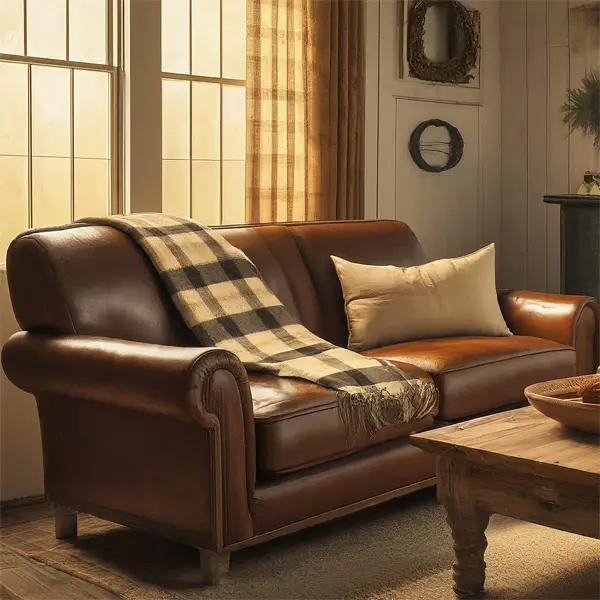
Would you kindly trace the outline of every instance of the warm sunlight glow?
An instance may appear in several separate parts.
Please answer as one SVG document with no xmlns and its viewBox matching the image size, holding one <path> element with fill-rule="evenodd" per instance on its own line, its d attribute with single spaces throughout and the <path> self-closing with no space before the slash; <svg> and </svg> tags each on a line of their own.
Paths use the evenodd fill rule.
<svg viewBox="0 0 600 600">
<path fill-rule="evenodd" d="M 218 0 L 192 0 L 192 75 L 220 77 L 220 9 Z M 245 52 L 245 36 L 239 39 Z"/>
<path fill-rule="evenodd" d="M 70 73 L 68 69 L 52 67 L 32 66 L 32 156 L 70 157 L 71 134 L 70 119 Z"/>
<path fill-rule="evenodd" d="M 24 50 L 24 9 L 23 0 L 3 0 L 0 3 L 0 53 L 13 54 L 23 54 Z"/>
<path fill-rule="evenodd" d="M 78 158 L 95 158 L 108 159 L 110 155 L 110 102 L 109 91 L 110 79 L 107 73 L 80 70 L 74 72 L 74 156 Z"/>
<path fill-rule="evenodd" d="M 171 159 L 167 160 L 163 160 L 163 211 L 184 216 L 189 216 L 190 212 L 190 161 L 186 159 Z"/>
<path fill-rule="evenodd" d="M 222 0 L 223 6 L 223 77 L 234 79 L 246 79 L 246 55 L 245 50 L 246 28 L 246 6 L 247 0 Z"/>
<path fill-rule="evenodd" d="M 230 86 L 223 86 L 223 160 L 245 160 L 245 155 L 245 88 Z"/>
<path fill-rule="evenodd" d="M 239 160 L 223 161 L 223 217 L 222 222 L 225 224 L 245 223 L 245 161 Z"/>
<path fill-rule="evenodd" d="M 71 0 L 69 4 L 69 60 L 93 63 L 106 63 L 107 59 L 106 12 L 107 5 L 106 0 Z"/>
<path fill-rule="evenodd" d="M 197 159 L 218 161 L 220 157 L 220 85 L 216 83 L 192 82 L 193 101 L 192 110 L 192 158 Z M 244 88 L 239 88 L 242 92 L 246 92 Z"/>
<path fill-rule="evenodd" d="M 70 201 L 71 188 L 70 183 L 70 158 L 64 158 L 34 157 L 32 163 L 32 217 L 33 227 L 42 227 L 67 223 L 71 220 Z"/>
<path fill-rule="evenodd" d="M 104 215 L 109 213 L 110 208 L 109 204 L 110 196 L 110 160 L 75 158 L 74 163 L 74 219 L 82 218 L 91 215 Z"/>
<path fill-rule="evenodd" d="M 0 155 L 19 155 L 26 156 L 28 152 L 28 117 L 27 94 L 27 66 L 23 64 L 0 63 L 0 121 Z"/>
<path fill-rule="evenodd" d="M 3 200 L 0 216 L 0 262 L 3 262 L 6 250 L 11 240 L 28 226 L 28 211 L 27 207 L 28 191 L 28 160 L 26 156 L 0 156 L 0 196 Z"/>
<path fill-rule="evenodd" d="M 173 0 L 162 4 L 163 128 L 163 210 L 192 217 L 206 224 L 241 223 L 245 221 L 245 148 L 246 0 Z"/>
<path fill-rule="evenodd" d="M 163 80 L 163 159 L 189 159 L 190 151 L 190 116 L 189 112 L 190 102 L 190 83 L 186 81 Z"/>
<path fill-rule="evenodd" d="M 220 161 L 210 161 L 194 160 L 192 163 L 192 217 L 200 222 L 208 224 L 220 224 Z"/>
<path fill-rule="evenodd" d="M 162 17 L 161 21 L 162 39 L 162 70 L 166 72 L 189 74 L 190 68 L 190 0 L 170 0 L 161 4 Z"/>
<path fill-rule="evenodd" d="M 66 32 L 66 0 L 27 0 L 27 55 L 36 57 L 47 58 L 66 59 L 66 49 L 67 45 Z"/>
<path fill-rule="evenodd" d="M 0 196 L 3 200 L 0 215 L 0 264 L 4 263 L 6 249 L 14 236 L 25 229 L 67 223 L 72 219 L 88 215 L 109 214 L 113 181 L 111 156 L 114 131 L 111 112 L 113 67 L 109 65 L 107 50 L 111 33 L 108 26 L 108 0 L 0 0 L 0 53 L 8 54 L 0 62 Z"/>
</svg>

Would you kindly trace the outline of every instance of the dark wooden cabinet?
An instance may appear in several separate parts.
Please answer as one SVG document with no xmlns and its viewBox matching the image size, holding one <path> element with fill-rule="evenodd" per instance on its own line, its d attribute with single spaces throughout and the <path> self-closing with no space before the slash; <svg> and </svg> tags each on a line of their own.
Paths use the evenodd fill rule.
<svg viewBox="0 0 600 600">
<path fill-rule="evenodd" d="M 567 294 L 576 294 L 600 297 L 600 196 L 560 195 L 544 196 L 544 202 L 561 205 L 561 292 Z"/>
</svg>

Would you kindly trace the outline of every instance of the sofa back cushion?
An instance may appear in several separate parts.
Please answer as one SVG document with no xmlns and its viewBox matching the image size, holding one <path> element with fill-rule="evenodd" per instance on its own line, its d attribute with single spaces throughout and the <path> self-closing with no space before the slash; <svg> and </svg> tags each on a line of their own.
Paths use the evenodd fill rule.
<svg viewBox="0 0 600 600">
<path fill-rule="evenodd" d="M 7 272 L 13 306 L 18 323 L 23 330 L 113 337 L 149 343 L 172 345 L 192 345 L 196 343 L 161 284 L 157 274 L 144 253 L 127 235 L 113 228 L 93 225 L 75 226 L 34 231 L 16 240 L 9 249 L 7 260 Z M 295 271 L 301 268 L 308 279 L 293 240 L 289 235 L 290 253 L 284 240 L 280 242 L 282 253 L 276 248 L 274 253 L 255 228 L 238 228 L 221 231 L 231 242 L 242 249 L 257 266 L 266 282 L 293 315 L 299 316 L 294 296 L 287 283 L 287 278 L 275 256 L 284 253 L 288 263 L 296 253 Z"/>
<path fill-rule="evenodd" d="M 348 339 L 348 328 L 341 287 L 331 256 L 337 256 L 349 261 L 369 265 L 388 265 L 406 267 L 422 264 L 426 262 L 425 254 L 415 235 L 407 225 L 399 221 L 385 221 L 341 221 L 330 223 L 310 223 L 294 225 L 290 227 L 313 283 L 318 305 L 318 320 L 313 328 L 313 332 L 336 345 L 346 346 Z"/>
<path fill-rule="evenodd" d="M 112 337 L 150 343 L 173 345 L 192 345 L 196 343 L 159 281 L 158 277 L 146 256 L 130 238 L 113 228 L 93 225 L 76 225 L 32 232 L 20 238 L 10 247 L 7 259 L 8 280 L 15 314 L 22 330 Z M 365 221 L 284 225 L 268 225 L 219 228 L 223 236 L 247 254 L 257 267 L 266 283 L 291 313 L 313 332 L 339 345 L 347 343 L 347 327 L 340 285 L 330 255 L 366 264 L 389 264 L 405 266 L 426 262 L 422 250 L 412 231 L 404 224 L 392 221 L 370 222 Z"/>
<path fill-rule="evenodd" d="M 188 345 L 191 337 L 178 313 L 171 309 L 170 301 L 144 253 L 124 234 L 112 228 L 95 226 L 71 226 L 33 232 L 18 239 L 10 246 L 7 257 L 7 274 L 14 312 L 20 327 L 24 330 L 112 337 L 136 341 L 169 345 Z"/>
</svg>

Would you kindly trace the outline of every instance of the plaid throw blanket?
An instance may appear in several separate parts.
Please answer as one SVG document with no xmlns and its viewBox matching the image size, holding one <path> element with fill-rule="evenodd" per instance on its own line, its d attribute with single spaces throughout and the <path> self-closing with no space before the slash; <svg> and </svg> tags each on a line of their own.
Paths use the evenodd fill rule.
<svg viewBox="0 0 600 600">
<path fill-rule="evenodd" d="M 232 245 L 216 232 L 188 219 L 164 214 L 138 214 L 103 218 L 86 218 L 83 222 L 112 226 L 128 234 L 138 243 L 150 259 L 184 320 L 202 346 L 214 346 L 228 350 L 237 355 L 246 368 L 284 377 L 298 377 L 337 391 L 341 417 L 351 432 L 363 427 L 372 433 L 384 425 L 406 422 L 427 416 L 437 409 L 437 392 L 433 383 L 416 378 L 383 360 L 367 357 L 331 344 L 313 334 L 293 318 L 274 294 L 264 284 L 255 266 L 242 251 Z"/>
</svg>

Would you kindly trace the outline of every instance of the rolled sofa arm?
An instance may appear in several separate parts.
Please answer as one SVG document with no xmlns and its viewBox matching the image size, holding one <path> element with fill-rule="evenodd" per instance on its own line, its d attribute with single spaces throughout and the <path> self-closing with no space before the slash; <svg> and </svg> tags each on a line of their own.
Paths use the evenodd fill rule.
<svg viewBox="0 0 600 600">
<path fill-rule="evenodd" d="M 214 426 L 214 406 L 209 397 L 213 376 L 219 371 L 225 370 L 232 374 L 237 385 L 235 391 L 245 406 L 244 415 L 252 421 L 252 406 L 245 369 L 236 356 L 225 350 L 214 348 L 194 348 L 163 346 L 108 338 L 68 335 L 57 336 L 21 332 L 12 336 L 2 349 L 2 362 L 7 377 L 18 387 L 32 394 L 40 393 L 53 394 L 112 404 L 128 409 L 172 418 L 188 423 L 197 423 L 204 426 Z"/>
<path fill-rule="evenodd" d="M 599 315 L 598 302 L 594 297 L 544 293 L 525 291 L 501 291 L 498 295 L 500 306 L 508 326 L 514 334 L 545 338 L 572 347 L 576 350 L 577 374 L 589 374 L 595 371 L 599 363 Z"/>
<path fill-rule="evenodd" d="M 235 355 L 223 349 L 174 347 L 88 336 L 50 335 L 22 332 L 12 336 L 2 350 L 2 361 L 6 376 L 19 388 L 36 395 L 46 409 L 56 402 L 56 414 L 62 413 L 61 401 L 73 407 L 82 404 L 82 414 L 89 415 L 85 403 L 104 404 L 130 412 L 125 422 L 132 423 L 136 412 L 178 422 L 182 428 L 199 428 L 197 439 L 211 445 L 205 456 L 181 456 L 181 462 L 172 466 L 174 473 L 182 473 L 188 468 L 190 481 L 214 482 L 210 485 L 191 485 L 187 502 L 202 507 L 212 506 L 223 518 L 215 519 L 209 512 L 197 514 L 180 510 L 181 499 L 164 485 L 153 491 L 160 509 L 151 519 L 162 522 L 167 516 L 183 530 L 190 532 L 195 545 L 217 551 L 225 545 L 253 535 L 248 499 L 253 495 L 256 478 L 255 430 L 251 394 L 245 368 Z M 46 490 L 55 501 L 79 510 L 85 505 L 106 502 L 106 498 L 96 502 L 93 495 L 102 487 L 85 485 L 76 481 L 64 482 L 84 464 L 72 457 L 81 447 L 68 445 L 82 443 L 67 430 L 61 431 L 60 419 L 52 419 L 49 426 L 46 411 L 46 440 L 54 457 L 46 479 Z M 109 453 L 112 462 L 100 467 L 97 456 L 106 440 L 106 431 L 98 435 L 93 424 L 81 422 L 80 432 L 89 430 L 90 442 L 83 450 L 91 464 L 96 464 L 94 474 L 107 482 L 101 494 L 111 493 L 109 505 L 127 514 L 146 514 L 150 509 L 143 503 L 142 509 L 130 490 L 113 485 L 114 480 L 130 480 L 133 472 L 137 478 L 131 485 L 146 485 L 149 477 L 155 478 L 152 460 L 148 464 L 126 463 L 121 473 L 119 460 Z M 169 436 L 179 429 L 167 425 L 164 430 Z M 178 448 L 171 437 L 159 442 Z M 130 461 L 135 461 L 137 454 L 133 453 Z M 118 418 L 113 411 L 106 413 Z"/>
</svg>

